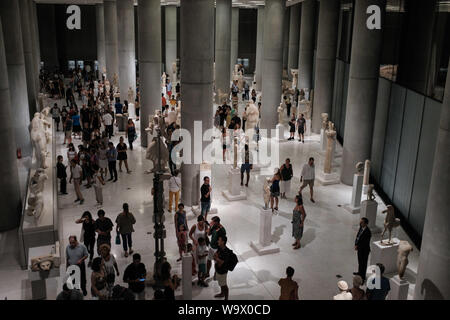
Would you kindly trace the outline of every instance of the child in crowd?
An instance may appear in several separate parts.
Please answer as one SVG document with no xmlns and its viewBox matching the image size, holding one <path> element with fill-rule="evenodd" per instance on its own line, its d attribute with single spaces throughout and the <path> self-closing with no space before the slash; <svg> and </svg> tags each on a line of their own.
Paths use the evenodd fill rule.
<svg viewBox="0 0 450 320">
<path fill-rule="evenodd" d="M 188 243 L 187 246 L 187 253 L 191 254 L 192 258 L 192 276 L 195 276 L 197 274 L 196 265 L 196 261 L 193 249 L 193 245 L 190 243 Z"/>
<path fill-rule="evenodd" d="M 102 189 L 102 185 L 105 185 L 105 183 L 101 173 L 99 171 L 99 166 L 97 165 L 93 165 L 94 175 L 93 174 L 94 183 L 93 181 L 95 193 L 96 197 L 97 205 L 102 206 L 103 202 Z"/>
<path fill-rule="evenodd" d="M 182 258 L 183 253 L 187 252 L 186 251 L 187 237 L 187 232 L 186 227 L 184 224 L 180 224 L 179 226 L 178 235 L 178 243 L 180 258 L 176 261 L 180 261 Z"/>
<path fill-rule="evenodd" d="M 207 270 L 206 266 L 209 249 L 204 238 L 201 236 L 198 240 L 198 245 L 196 249 L 198 265 L 198 283 L 197 283 L 199 286 L 208 287 L 208 285 L 205 281 Z"/>
</svg>

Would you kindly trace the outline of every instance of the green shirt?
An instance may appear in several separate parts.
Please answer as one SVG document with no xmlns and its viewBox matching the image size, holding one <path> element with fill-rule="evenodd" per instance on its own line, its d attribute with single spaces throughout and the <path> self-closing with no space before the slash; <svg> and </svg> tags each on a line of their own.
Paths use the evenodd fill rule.
<svg viewBox="0 0 450 320">
<path fill-rule="evenodd" d="M 222 226 L 219 230 L 213 229 L 211 232 L 211 238 L 210 247 L 214 249 L 218 249 L 218 239 L 220 235 L 226 235 L 226 231 L 224 227 Z"/>
</svg>

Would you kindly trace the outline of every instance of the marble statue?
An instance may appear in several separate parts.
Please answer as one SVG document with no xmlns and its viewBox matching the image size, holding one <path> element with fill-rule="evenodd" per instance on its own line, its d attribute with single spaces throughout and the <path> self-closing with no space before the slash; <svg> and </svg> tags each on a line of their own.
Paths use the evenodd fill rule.
<svg viewBox="0 0 450 320">
<path fill-rule="evenodd" d="M 371 162 L 370 160 L 366 160 L 364 164 L 364 172 L 363 185 L 369 185 L 370 168 Z"/>
<path fill-rule="evenodd" d="M 263 194 L 264 204 L 264 208 L 266 211 L 269 207 L 270 195 L 270 183 L 271 179 L 270 178 L 266 178 L 263 185 Z"/>
<path fill-rule="evenodd" d="M 105 80 L 105 84 L 106 94 L 108 95 L 110 91 L 111 87 L 111 85 L 109 80 Z"/>
<path fill-rule="evenodd" d="M 331 173 L 334 147 L 335 143 L 336 135 L 334 124 L 330 122 L 328 129 L 326 132 L 327 138 L 327 144 L 325 157 L 324 168 L 324 172 L 329 174 Z"/>
<path fill-rule="evenodd" d="M 237 167 L 238 150 L 238 138 L 236 137 L 234 137 L 234 147 L 233 151 L 234 149 L 233 162 L 233 168 L 236 169 Z"/>
<path fill-rule="evenodd" d="M 177 105 L 176 110 L 177 115 L 176 124 L 180 126 L 181 126 L 181 100 L 179 100 Z"/>
<path fill-rule="evenodd" d="M 259 111 L 257 106 L 252 102 L 248 104 L 246 111 L 247 118 L 246 125 L 246 131 L 250 130 L 255 128 L 258 122 L 259 118 Z"/>
<path fill-rule="evenodd" d="M 241 70 L 238 73 L 238 87 L 241 92 L 243 89 L 244 83 L 243 74 Z"/>
<path fill-rule="evenodd" d="M 115 73 L 114 72 L 113 79 L 113 86 L 114 88 L 118 88 L 118 80 L 119 82 L 118 75 Z"/>
<path fill-rule="evenodd" d="M 278 108 L 277 107 L 278 117 L 278 122 L 279 124 L 283 124 L 285 111 L 284 104 L 282 103 L 281 102 Z"/>
<path fill-rule="evenodd" d="M 28 205 L 26 211 L 26 212 L 28 216 L 34 216 L 37 220 L 41 215 L 43 210 L 44 204 L 42 191 L 37 193 L 30 193 L 28 197 L 28 202 L 27 200 Z"/>
<path fill-rule="evenodd" d="M 394 207 L 392 205 L 388 205 L 386 210 L 382 211 L 382 213 L 387 213 L 386 216 L 384 224 L 384 229 L 381 235 L 381 239 L 380 244 L 386 244 L 388 245 L 393 244 L 391 240 L 392 236 L 392 230 L 400 225 L 400 219 L 396 218 L 395 217 Z M 387 244 L 383 242 L 383 237 L 386 231 L 389 231 L 389 236 Z"/>
<path fill-rule="evenodd" d="M 326 130 L 328 127 L 328 113 L 321 113 L 322 123 L 322 129 Z"/>
<path fill-rule="evenodd" d="M 134 103 L 134 91 L 131 86 L 130 86 L 128 90 L 128 102 L 130 103 Z"/>
<path fill-rule="evenodd" d="M 35 194 L 43 191 L 44 189 L 45 182 L 48 178 L 47 174 L 46 174 L 44 169 L 40 168 L 35 171 L 35 174 L 31 177 L 30 182 L 30 192 Z"/>
<path fill-rule="evenodd" d="M 31 258 L 31 265 L 30 267 L 32 271 L 48 271 L 52 268 L 58 268 L 60 265 L 60 258 L 54 255 L 55 254 L 51 254 L 49 255 L 45 255 Z"/>
<path fill-rule="evenodd" d="M 161 79 L 161 87 L 164 88 L 166 84 L 166 80 L 167 76 L 165 72 L 163 72 Z"/>
<path fill-rule="evenodd" d="M 45 129 L 42 122 L 40 117 L 41 115 L 39 112 L 35 113 L 30 126 L 30 135 L 33 147 L 34 147 L 36 159 L 38 163 L 39 168 L 43 168 L 45 169 L 48 167 L 46 163 L 47 149 L 47 139 L 45 133 Z"/>
<path fill-rule="evenodd" d="M 169 125 L 175 122 L 176 122 L 177 118 L 177 113 L 174 107 L 172 106 L 168 112 L 166 119 L 167 121 L 165 122 Z"/>
<path fill-rule="evenodd" d="M 149 145 L 147 149 L 146 155 L 146 159 L 153 161 L 153 169 L 149 172 L 156 172 L 159 167 L 160 171 L 167 171 L 166 167 L 168 163 L 169 157 L 169 152 L 167 147 L 162 137 L 158 138 L 158 137 L 154 137 Z M 159 138 L 160 143 L 157 142 Z"/>
<path fill-rule="evenodd" d="M 355 173 L 358 175 L 362 175 L 364 170 L 364 163 L 362 162 L 358 162 L 355 167 L 356 171 Z"/>
<path fill-rule="evenodd" d="M 300 70 L 296 69 L 291 69 L 292 79 L 293 79 L 292 88 L 297 88 L 298 80 L 298 71 Z"/>
<path fill-rule="evenodd" d="M 408 241 L 401 240 L 398 247 L 397 265 L 399 278 L 402 279 L 405 273 L 406 269 L 407 266 L 409 262 L 408 257 L 411 251 L 413 251 L 413 247 L 411 245 Z"/>
<path fill-rule="evenodd" d="M 376 197 L 373 192 L 374 186 L 375 185 L 371 184 L 368 186 L 367 195 L 367 200 L 371 201 L 375 200 Z"/>
<path fill-rule="evenodd" d="M 177 64 L 178 63 L 174 62 L 172 64 L 172 74 L 173 74 L 172 78 L 172 82 L 175 83 L 177 82 Z"/>
<path fill-rule="evenodd" d="M 234 69 L 232 77 L 232 81 L 235 82 L 233 81 L 238 81 L 239 79 L 239 66 L 240 65 L 236 64 L 234 65 Z"/>
<path fill-rule="evenodd" d="M 46 144 L 49 144 L 51 141 L 51 133 L 50 129 L 51 127 L 51 123 L 45 119 L 48 117 L 50 110 L 50 108 L 49 107 L 45 107 L 40 113 L 40 120 L 42 124 L 42 127 L 44 130 L 46 140 Z"/>
</svg>

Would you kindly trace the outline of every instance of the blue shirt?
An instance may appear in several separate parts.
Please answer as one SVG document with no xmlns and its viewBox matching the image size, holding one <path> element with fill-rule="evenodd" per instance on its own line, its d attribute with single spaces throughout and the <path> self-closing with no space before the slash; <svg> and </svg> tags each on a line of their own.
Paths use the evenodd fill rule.
<svg viewBox="0 0 450 320">
<path fill-rule="evenodd" d="M 108 162 L 109 161 L 115 161 L 117 158 L 117 153 L 116 148 L 111 148 L 113 149 L 108 149 L 106 156 L 107 155 Z"/>
<path fill-rule="evenodd" d="M 116 114 L 123 114 L 122 108 L 123 110 L 123 105 L 120 103 L 116 103 L 115 106 Z"/>
<path fill-rule="evenodd" d="M 77 115 L 72 116 L 73 124 L 75 126 L 80 126 L 80 115 L 77 114 Z"/>
<path fill-rule="evenodd" d="M 167 85 L 167 91 L 172 91 L 172 85 L 170 81 Z"/>
</svg>

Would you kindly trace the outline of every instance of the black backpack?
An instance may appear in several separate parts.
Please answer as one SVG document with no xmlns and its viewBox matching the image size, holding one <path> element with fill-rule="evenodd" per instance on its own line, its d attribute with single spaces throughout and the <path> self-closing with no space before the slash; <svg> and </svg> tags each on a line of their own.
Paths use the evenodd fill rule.
<svg viewBox="0 0 450 320">
<path fill-rule="evenodd" d="M 229 255 L 229 260 L 227 264 L 227 268 L 229 271 L 233 271 L 238 262 L 238 259 L 236 255 L 231 249 Z"/>
</svg>

